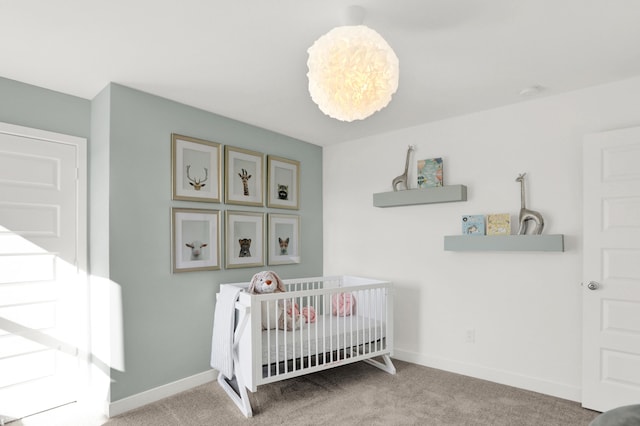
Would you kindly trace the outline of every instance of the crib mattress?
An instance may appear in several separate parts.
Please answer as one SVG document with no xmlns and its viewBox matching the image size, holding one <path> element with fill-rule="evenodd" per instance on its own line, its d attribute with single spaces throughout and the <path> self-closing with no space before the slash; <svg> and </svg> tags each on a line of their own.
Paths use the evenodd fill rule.
<svg viewBox="0 0 640 426">
<path fill-rule="evenodd" d="M 322 354 L 356 346 L 365 345 L 371 342 L 375 342 L 385 337 L 386 329 L 384 322 L 362 316 L 355 315 L 344 317 L 340 317 L 327 314 L 318 316 L 315 323 L 303 324 L 301 328 L 293 331 L 275 330 L 262 330 L 262 361 L 263 365 L 304 357 Z"/>
</svg>

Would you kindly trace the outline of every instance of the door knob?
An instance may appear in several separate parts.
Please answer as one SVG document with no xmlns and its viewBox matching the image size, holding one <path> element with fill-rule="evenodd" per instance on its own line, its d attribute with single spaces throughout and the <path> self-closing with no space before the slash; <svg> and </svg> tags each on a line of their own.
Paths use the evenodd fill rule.
<svg viewBox="0 0 640 426">
<path fill-rule="evenodd" d="M 597 290 L 600 286 L 600 284 L 599 283 L 594 281 L 590 281 L 587 286 L 588 289 L 591 290 Z"/>
</svg>

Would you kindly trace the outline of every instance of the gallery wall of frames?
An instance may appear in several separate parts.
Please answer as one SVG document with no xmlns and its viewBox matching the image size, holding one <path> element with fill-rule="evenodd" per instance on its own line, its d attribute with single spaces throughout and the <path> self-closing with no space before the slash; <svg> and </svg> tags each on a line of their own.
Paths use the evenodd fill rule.
<svg viewBox="0 0 640 426">
<path fill-rule="evenodd" d="M 203 203 L 201 207 L 186 208 L 171 207 L 172 272 L 180 272 L 282 265 L 300 263 L 300 215 L 291 213 L 300 209 L 300 161 L 280 157 L 174 133 L 171 137 L 172 179 L 172 200 L 187 201 Z M 265 208 L 282 209 L 282 213 L 267 212 Z M 209 204 L 219 204 L 218 208 L 210 208 Z"/>
</svg>

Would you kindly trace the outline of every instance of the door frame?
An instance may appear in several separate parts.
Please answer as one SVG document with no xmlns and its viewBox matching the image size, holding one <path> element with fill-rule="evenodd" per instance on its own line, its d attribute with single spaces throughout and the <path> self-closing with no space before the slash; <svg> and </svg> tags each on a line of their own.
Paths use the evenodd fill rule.
<svg viewBox="0 0 640 426">
<path fill-rule="evenodd" d="M 621 323 L 607 325 L 612 318 L 621 318 L 608 314 L 603 302 L 627 303 L 631 302 L 638 303 L 638 293 L 636 288 L 631 294 L 629 285 L 623 285 L 626 278 L 605 275 L 604 251 L 629 250 L 637 250 L 637 242 L 640 235 L 638 226 L 634 224 L 633 231 L 629 228 L 607 229 L 605 218 L 605 207 L 602 203 L 604 190 L 614 191 L 613 195 L 607 192 L 609 199 L 626 199 L 633 197 L 628 190 L 620 185 L 632 181 L 622 175 L 610 174 L 618 169 L 612 165 L 604 162 L 603 152 L 607 149 L 614 151 L 624 147 L 638 146 L 640 139 L 640 127 L 631 127 L 588 134 L 584 136 L 582 161 L 583 171 L 583 214 L 582 311 L 582 389 L 581 402 L 583 407 L 599 411 L 605 411 L 619 406 L 637 402 L 638 386 L 633 390 L 617 380 L 614 373 L 611 377 L 603 377 L 611 372 L 603 366 L 603 348 L 621 352 L 621 347 L 637 356 L 637 330 L 626 330 L 626 335 L 622 333 Z M 619 238 L 624 233 L 625 237 L 622 247 L 617 239 L 613 245 L 614 238 Z M 609 174 L 605 177 L 606 165 L 609 165 Z M 589 178 L 598 177 L 598 182 L 592 182 Z M 637 179 L 640 175 L 632 173 L 633 180 Z M 623 168 L 629 169 L 629 164 Z M 592 201 L 599 201 L 595 205 Z M 600 248 L 594 251 L 593 247 Z"/>
<path fill-rule="evenodd" d="M 75 146 L 76 156 L 75 160 L 76 176 L 76 246 L 77 250 L 75 262 L 75 266 L 78 273 L 78 278 L 83 285 L 84 293 L 78 296 L 85 301 L 81 314 L 86 320 L 83 336 L 78 347 L 60 346 L 59 350 L 77 356 L 81 379 L 85 385 L 89 385 L 89 376 L 88 368 L 90 361 L 90 321 L 88 275 L 88 209 L 87 178 L 88 174 L 87 165 L 87 139 L 80 137 L 0 122 L 0 134 L 9 135 L 59 144 Z"/>
</svg>

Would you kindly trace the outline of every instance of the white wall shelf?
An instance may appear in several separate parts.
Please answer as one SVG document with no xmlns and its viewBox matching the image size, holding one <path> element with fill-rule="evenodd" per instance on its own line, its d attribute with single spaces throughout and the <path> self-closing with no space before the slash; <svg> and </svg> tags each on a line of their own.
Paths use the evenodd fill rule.
<svg viewBox="0 0 640 426">
<path fill-rule="evenodd" d="M 464 185 L 452 185 L 448 186 L 428 188 L 413 189 L 380 193 L 373 194 L 373 205 L 376 207 L 392 207 L 424 204 L 441 203 L 463 201 L 467 201 L 467 187 Z"/>
<path fill-rule="evenodd" d="M 451 251 L 555 251 L 564 252 L 564 235 L 558 234 L 556 235 L 493 235 L 489 236 L 469 235 L 444 236 L 444 250 Z"/>
</svg>

